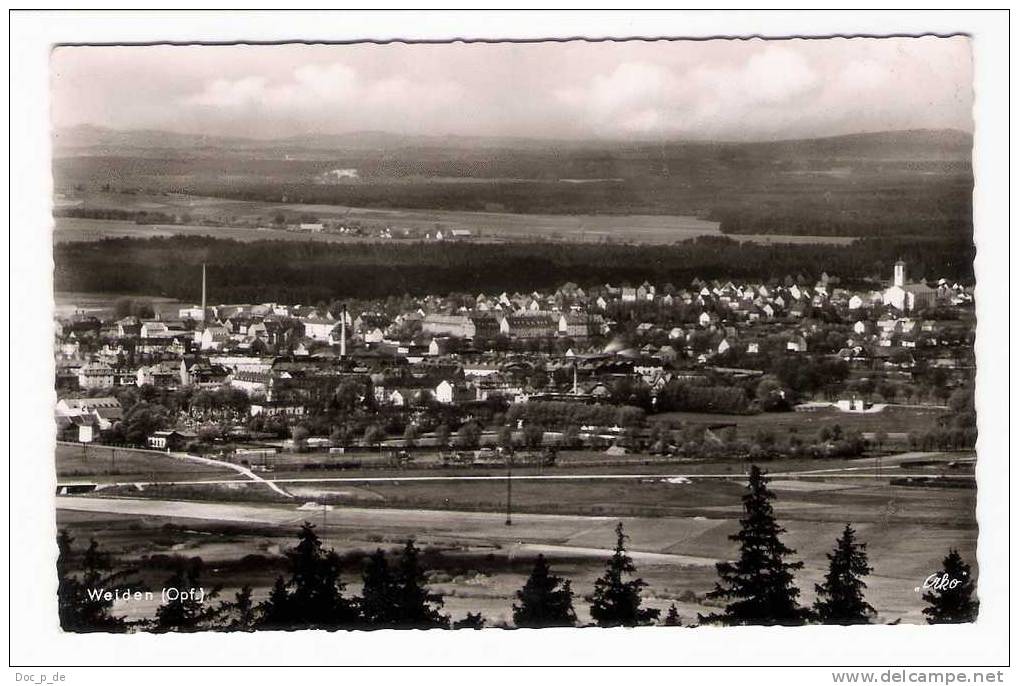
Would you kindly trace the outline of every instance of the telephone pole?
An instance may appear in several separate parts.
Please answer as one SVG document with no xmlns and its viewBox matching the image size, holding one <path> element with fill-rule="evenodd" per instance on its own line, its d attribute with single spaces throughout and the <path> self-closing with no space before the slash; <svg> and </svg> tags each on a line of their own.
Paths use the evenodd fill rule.
<svg viewBox="0 0 1019 686">
<path fill-rule="evenodd" d="M 507 453 L 507 495 L 506 518 L 505 525 L 510 526 L 512 525 L 512 508 L 511 504 L 512 488 L 512 455 Z"/>
</svg>

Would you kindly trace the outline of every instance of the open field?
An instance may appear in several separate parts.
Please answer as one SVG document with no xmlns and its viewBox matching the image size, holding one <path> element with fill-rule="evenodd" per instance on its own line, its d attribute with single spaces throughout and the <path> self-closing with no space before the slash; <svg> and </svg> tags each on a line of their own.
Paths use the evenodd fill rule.
<svg viewBox="0 0 1019 686">
<path fill-rule="evenodd" d="M 235 226 L 204 226 L 193 224 L 137 224 L 132 221 L 88 219 L 65 217 L 55 218 L 54 241 L 89 241 L 120 237 L 151 237 L 175 235 L 202 235 L 246 241 L 281 239 L 302 241 L 349 242 L 379 239 L 293 232 L 272 228 L 272 217 L 279 211 L 294 215 L 311 214 L 321 220 L 342 221 L 372 228 L 410 229 L 418 233 L 435 230 L 468 229 L 480 240 L 562 240 L 592 242 L 670 243 L 700 236 L 720 235 L 719 223 L 686 215 L 566 215 L 455 211 L 358 208 L 335 205 L 289 203 L 285 204 L 173 195 L 129 195 L 110 193 L 89 193 L 86 201 L 88 206 L 122 210 L 186 214 L 192 219 L 203 219 L 234 224 Z M 853 237 L 786 235 L 740 235 L 734 239 L 776 243 L 817 243 L 848 244 Z"/>
<path fill-rule="evenodd" d="M 176 318 L 181 307 L 185 306 L 184 302 L 171 298 L 139 294 L 82 293 L 78 292 L 57 291 L 54 293 L 55 315 L 62 317 L 67 317 L 77 312 L 91 315 L 101 319 L 109 319 L 114 318 L 116 301 L 123 297 L 129 297 L 137 302 L 150 304 L 155 312 L 163 318 Z"/>
<path fill-rule="evenodd" d="M 190 480 L 219 477 L 223 478 L 237 474 L 230 470 L 193 462 L 184 462 L 163 452 L 97 445 L 82 445 L 66 443 L 56 443 L 55 460 L 58 484 L 86 481 L 141 481 L 157 479 L 167 481 Z"/>
<path fill-rule="evenodd" d="M 945 408 L 889 406 L 880 412 L 868 413 L 842 412 L 834 408 L 802 412 L 764 413 L 753 415 L 735 415 L 683 412 L 662 413 L 650 416 L 649 421 L 673 421 L 722 427 L 735 425 L 739 436 L 748 437 L 761 428 L 770 430 L 777 434 L 796 432 L 811 436 L 823 427 L 831 427 L 837 424 L 845 431 L 854 430 L 867 434 L 883 430 L 895 438 L 895 434 L 905 435 L 912 431 L 926 431 L 936 426 L 938 419 L 946 414 Z"/>
<path fill-rule="evenodd" d="M 563 483 L 515 482 L 513 502 L 532 502 L 547 510 L 549 502 L 583 500 L 592 511 L 589 516 L 515 513 L 510 528 L 501 509 L 504 483 L 374 484 L 368 489 L 349 484 L 318 489 L 310 486 L 292 503 L 202 503 L 144 499 L 58 498 L 57 522 L 79 537 L 94 535 L 125 561 L 138 561 L 156 583 L 168 575 L 165 555 L 201 556 L 210 566 L 209 582 L 236 588 L 244 580 L 257 586 L 256 596 L 263 596 L 281 569 L 280 550 L 293 544 L 292 535 L 300 521 L 315 521 L 327 544 L 336 548 L 348 560 L 346 579 L 356 593 L 360 557 L 377 546 L 395 546 L 412 535 L 425 550 L 434 589 L 447 594 L 447 609 L 455 618 L 480 609 L 491 623 L 509 619 L 513 591 L 523 583 L 531 560 L 540 551 L 551 559 L 556 570 L 572 579 L 579 596 L 588 593 L 612 546 L 612 528 L 619 517 L 624 521 L 640 574 L 649 582 L 649 605 L 662 608 L 675 601 L 686 619 L 711 609 L 702 598 L 715 582 L 714 561 L 732 556 L 735 547 L 726 537 L 735 531 L 741 483 L 721 480 L 673 484 L 658 478 L 628 482 L 589 482 L 581 489 L 565 488 Z M 808 603 L 825 564 L 825 555 L 844 523 L 850 520 L 867 546 L 875 573 L 868 581 L 868 599 L 879 609 L 882 621 L 919 622 L 922 603 L 913 589 L 932 572 L 950 545 L 958 548 L 966 558 L 975 562 L 975 490 L 895 487 L 875 480 L 856 479 L 811 481 L 777 478 L 772 485 L 779 497 L 775 511 L 788 532 L 784 539 L 807 565 L 796 577 Z M 408 508 L 422 488 L 431 489 L 433 499 L 440 488 L 451 503 L 480 502 L 494 505 L 487 513 Z M 386 508 L 361 507 L 365 500 L 335 505 L 331 511 L 305 506 L 306 501 L 321 502 L 331 487 L 338 503 L 354 492 L 384 498 Z M 619 502 L 655 510 L 655 516 L 619 516 Z M 124 612 L 145 614 L 155 608 L 124 608 Z M 587 617 L 585 604 L 578 598 L 578 616 Z"/>
</svg>

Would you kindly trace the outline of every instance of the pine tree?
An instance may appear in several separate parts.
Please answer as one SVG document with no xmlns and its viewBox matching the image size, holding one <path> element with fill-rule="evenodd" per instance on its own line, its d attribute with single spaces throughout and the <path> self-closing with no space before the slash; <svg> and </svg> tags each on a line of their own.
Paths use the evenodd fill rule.
<svg viewBox="0 0 1019 686">
<path fill-rule="evenodd" d="M 855 531 L 847 524 L 832 553 L 827 554 L 829 562 L 829 569 L 822 584 L 815 585 L 816 597 L 814 610 L 819 620 L 824 623 L 845 625 L 869 623 L 875 612 L 874 608 L 865 601 L 863 592 L 868 587 L 862 579 L 873 571 L 868 562 L 865 543 L 856 543 Z"/>
<path fill-rule="evenodd" d="M 682 621 L 677 608 L 673 602 L 669 608 L 664 621 L 664 626 L 682 626 Z"/>
<path fill-rule="evenodd" d="M 796 553 L 781 542 L 780 537 L 786 530 L 777 524 L 771 502 L 775 496 L 767 487 L 767 478 L 755 464 L 750 471 L 747 491 L 742 498 L 744 515 L 740 520 L 741 530 L 728 538 L 739 543 L 740 555 L 738 561 L 718 563 L 716 567 L 721 580 L 706 597 L 729 601 L 723 613 L 699 617 L 700 621 L 737 625 L 745 624 L 780 625 L 802 624 L 807 618 L 809 613 L 798 605 L 799 590 L 794 585 L 793 571 L 803 567 L 801 562 L 786 562 L 785 558 Z"/>
<path fill-rule="evenodd" d="M 954 623 L 967 623 L 976 621 L 979 610 L 979 601 L 973 598 L 976 588 L 970 567 L 955 549 L 951 549 L 943 561 L 943 569 L 935 576 L 936 587 L 930 589 L 921 597 L 929 606 L 922 611 L 929 624 Z"/>
<path fill-rule="evenodd" d="M 204 590 L 201 583 L 202 562 L 200 558 L 194 558 L 187 569 L 177 569 L 166 582 L 164 589 L 175 591 L 173 596 L 168 598 L 157 610 L 153 630 L 157 632 L 190 632 L 209 629 L 220 616 L 224 608 L 208 605 L 207 601 L 219 596 L 219 589 Z"/>
<path fill-rule="evenodd" d="M 398 591 L 396 580 L 388 565 L 384 551 L 378 548 L 369 558 L 364 567 L 362 595 L 359 601 L 361 621 L 368 626 L 379 628 L 393 625 L 397 621 L 396 610 Z"/>
<path fill-rule="evenodd" d="M 292 627 L 295 623 L 290 600 L 290 595 L 287 589 L 285 580 L 282 576 L 278 576 L 268 598 L 259 605 L 259 618 L 256 626 L 263 629 L 284 629 Z"/>
<path fill-rule="evenodd" d="M 592 617 L 599 626 L 605 627 L 646 625 L 656 620 L 660 613 L 658 609 L 642 608 L 641 590 L 648 585 L 639 577 L 625 582 L 623 578 L 634 574 L 636 569 L 631 558 L 625 552 L 626 538 L 621 521 L 616 528 L 617 542 L 613 556 L 609 559 L 605 574 L 595 582 L 594 592 L 590 612 Z"/>
<path fill-rule="evenodd" d="M 558 576 L 551 574 L 549 565 L 543 555 L 539 554 L 532 571 L 523 588 L 515 593 L 521 604 L 513 606 L 513 621 L 517 627 L 525 628 L 558 627 L 575 626 L 576 617 L 572 602 L 573 594 L 570 581 Z"/>
<path fill-rule="evenodd" d="M 396 577 L 395 624 L 403 628 L 449 628 L 449 617 L 441 614 L 437 608 L 442 606 L 443 602 L 441 595 L 430 593 L 426 587 L 424 570 L 420 567 L 419 552 L 412 540 L 408 540 L 400 557 Z"/>
<path fill-rule="evenodd" d="M 252 598 L 253 590 L 250 585 L 245 585 L 235 594 L 233 602 L 224 603 L 221 612 L 227 614 L 232 616 L 225 628 L 230 631 L 253 631 L 255 627 L 256 614 Z"/>
<path fill-rule="evenodd" d="M 113 571 L 109 556 L 101 551 L 97 541 L 92 539 L 82 558 L 82 578 L 71 575 L 73 550 L 72 545 L 74 540 L 64 529 L 58 535 L 58 558 L 57 562 L 58 582 L 58 617 L 63 630 L 74 632 L 124 632 L 129 627 L 126 621 L 111 614 L 114 603 L 113 595 L 143 589 L 140 585 L 129 580 L 136 572 L 132 569 Z"/>
<path fill-rule="evenodd" d="M 291 569 L 288 600 L 289 616 L 296 626 L 332 629 L 355 625 L 357 618 L 356 611 L 351 602 L 342 595 L 344 585 L 340 580 L 340 559 L 333 550 L 325 550 L 311 523 L 305 522 L 298 533 L 298 545 L 286 553 Z"/>
</svg>

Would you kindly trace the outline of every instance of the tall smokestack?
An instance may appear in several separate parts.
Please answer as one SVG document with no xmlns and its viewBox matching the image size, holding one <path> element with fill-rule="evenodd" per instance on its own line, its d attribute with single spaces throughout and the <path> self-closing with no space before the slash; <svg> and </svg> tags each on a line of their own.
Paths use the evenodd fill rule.
<svg viewBox="0 0 1019 686">
<path fill-rule="evenodd" d="M 204 329 L 206 320 L 206 309 L 207 305 L 206 298 L 206 264 L 203 262 L 202 271 L 202 293 L 201 308 L 202 314 L 201 316 L 203 329 Z"/>
<path fill-rule="evenodd" d="M 341 317 L 341 331 L 340 354 L 341 358 L 346 358 L 346 340 L 347 336 L 346 332 L 347 312 L 347 307 L 344 303 L 342 310 Z"/>
</svg>

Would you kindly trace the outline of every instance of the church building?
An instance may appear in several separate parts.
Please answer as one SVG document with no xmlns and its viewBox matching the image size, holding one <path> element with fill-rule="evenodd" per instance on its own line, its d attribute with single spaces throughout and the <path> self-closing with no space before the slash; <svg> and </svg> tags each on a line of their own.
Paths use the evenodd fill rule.
<svg viewBox="0 0 1019 686">
<path fill-rule="evenodd" d="M 900 260 L 895 262 L 892 285 L 883 292 L 882 299 L 884 305 L 889 305 L 903 312 L 912 312 L 933 306 L 935 301 L 936 291 L 922 282 L 908 283 L 906 279 L 906 263 Z"/>
</svg>

